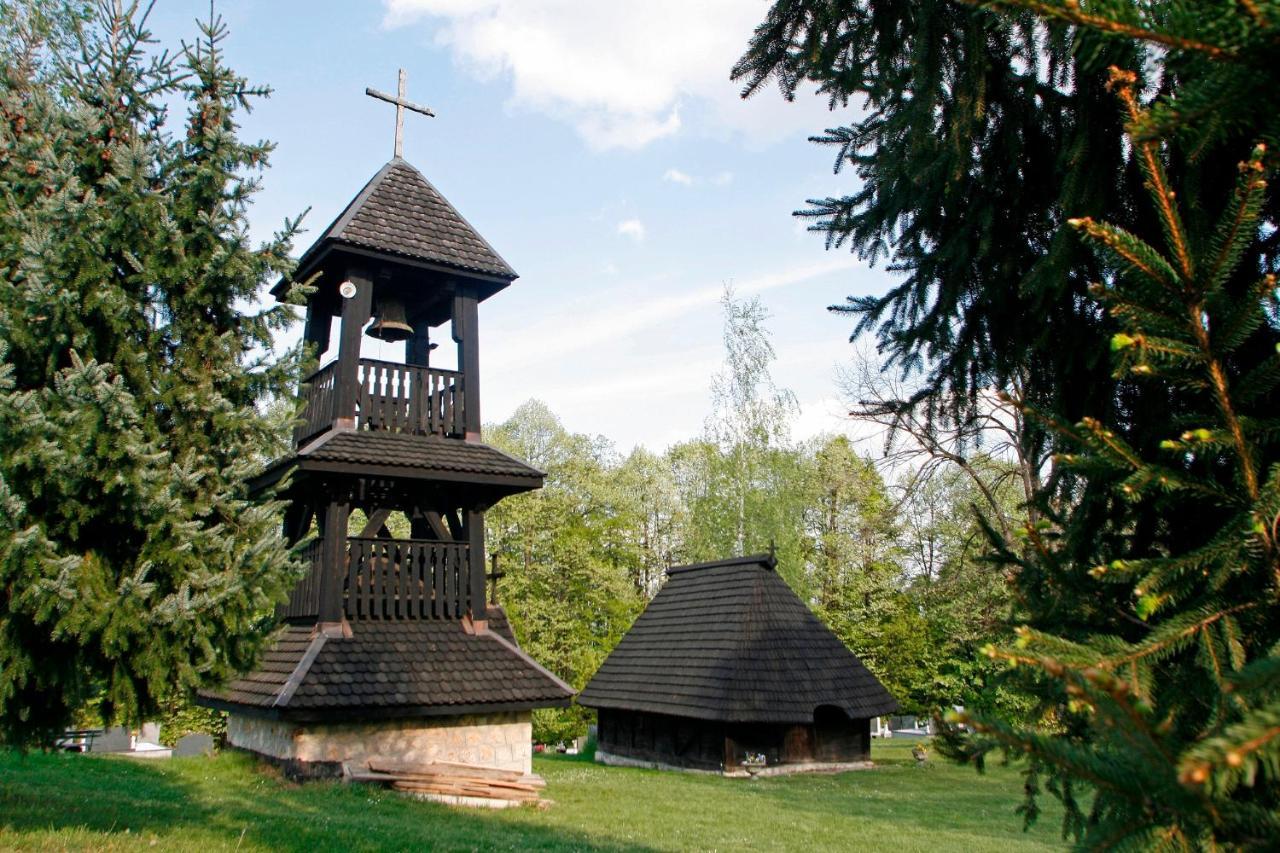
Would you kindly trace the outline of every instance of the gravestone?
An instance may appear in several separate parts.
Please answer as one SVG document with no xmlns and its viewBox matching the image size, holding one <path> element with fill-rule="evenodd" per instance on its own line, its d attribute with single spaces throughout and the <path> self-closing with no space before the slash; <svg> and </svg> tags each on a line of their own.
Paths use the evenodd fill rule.
<svg viewBox="0 0 1280 853">
<path fill-rule="evenodd" d="M 132 749 L 132 742 L 129 728 L 124 726 L 115 726 L 107 729 L 93 740 L 90 751 L 94 753 L 109 752 L 124 752 Z"/>
<path fill-rule="evenodd" d="M 214 742 L 211 736 L 205 733 L 189 733 L 177 741 L 173 753 L 175 757 L 209 756 L 214 752 Z"/>
</svg>

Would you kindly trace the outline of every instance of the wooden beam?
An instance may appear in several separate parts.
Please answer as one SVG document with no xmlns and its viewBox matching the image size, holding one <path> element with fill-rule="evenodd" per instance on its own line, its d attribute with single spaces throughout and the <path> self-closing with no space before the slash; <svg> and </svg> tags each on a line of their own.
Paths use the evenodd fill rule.
<svg viewBox="0 0 1280 853">
<path fill-rule="evenodd" d="M 323 540 L 321 562 L 319 622 L 340 622 L 343 618 L 343 585 L 346 574 L 346 540 L 350 508 L 346 502 L 334 500 L 328 504 L 323 515 L 322 532 Z"/>
<path fill-rule="evenodd" d="M 484 542 L 484 514 L 468 510 L 466 522 L 467 539 L 469 543 L 469 573 L 468 584 L 472 618 L 474 622 L 487 622 L 486 588 Z"/>
<path fill-rule="evenodd" d="M 430 352 L 432 348 L 429 339 L 429 333 L 430 329 L 425 318 L 414 320 L 415 325 L 413 333 L 405 342 L 407 364 L 430 367 Z"/>
<path fill-rule="evenodd" d="M 379 508 L 371 511 L 368 516 L 368 521 L 358 536 L 363 538 L 366 537 L 377 536 L 380 529 L 384 527 L 393 509 L 389 508 Z"/>
<path fill-rule="evenodd" d="M 460 288 L 454 299 L 452 335 L 458 346 L 458 367 L 463 376 L 463 400 L 466 440 L 479 442 L 481 435 L 479 372 L 478 301 L 471 288 Z"/>
<path fill-rule="evenodd" d="M 308 303 L 304 332 L 304 341 L 313 348 L 312 360 L 316 365 L 328 347 L 331 317 L 327 312 L 320 312 L 314 298 Z"/>
<path fill-rule="evenodd" d="M 291 545 L 301 540 L 308 531 L 313 511 L 311 506 L 301 501 L 294 500 L 287 508 L 284 515 L 284 534 L 287 542 Z"/>
<path fill-rule="evenodd" d="M 441 541 L 454 541 L 455 538 L 451 531 L 447 529 L 440 513 L 429 511 L 421 514 L 421 520 L 427 524 L 433 536 L 423 538 L 435 538 Z"/>
<path fill-rule="evenodd" d="M 450 539 L 457 541 L 467 541 L 466 529 L 463 524 L 456 510 L 450 510 L 442 516 L 447 521 L 451 534 Z"/>
<path fill-rule="evenodd" d="M 352 296 L 343 298 L 335 400 L 335 420 L 341 427 L 354 428 L 361 339 L 363 328 L 371 316 L 373 281 L 369 273 L 362 269 L 352 267 L 347 270 L 347 282 L 354 286 L 356 291 Z"/>
<path fill-rule="evenodd" d="M 434 531 L 423 514 L 420 510 L 415 509 L 411 512 L 407 513 L 410 524 L 410 538 L 415 539 L 434 539 L 439 537 L 434 535 Z"/>
</svg>

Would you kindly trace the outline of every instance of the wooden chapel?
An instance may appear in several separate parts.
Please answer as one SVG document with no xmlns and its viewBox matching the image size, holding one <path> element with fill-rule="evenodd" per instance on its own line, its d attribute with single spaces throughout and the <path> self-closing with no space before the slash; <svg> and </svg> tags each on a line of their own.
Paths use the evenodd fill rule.
<svg viewBox="0 0 1280 853">
<path fill-rule="evenodd" d="M 896 711 L 898 703 L 853 653 L 812 612 L 779 575 L 773 553 L 670 568 L 667 581 L 578 696 L 580 704 L 598 710 L 599 736 L 596 760 L 609 764 L 714 772 L 739 776 L 813 771 L 829 772 L 870 766 L 871 719 Z"/>
</svg>

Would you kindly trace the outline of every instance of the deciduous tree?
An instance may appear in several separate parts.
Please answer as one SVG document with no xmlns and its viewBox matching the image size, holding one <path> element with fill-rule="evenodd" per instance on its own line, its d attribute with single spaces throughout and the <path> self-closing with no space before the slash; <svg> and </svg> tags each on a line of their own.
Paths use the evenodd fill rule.
<svg viewBox="0 0 1280 853">
<path fill-rule="evenodd" d="M 501 602 L 507 609 L 520 642 L 531 655 L 577 689 L 581 689 L 630 626 L 645 600 L 635 584 L 639 540 L 633 533 L 644 525 L 631 496 L 618 489 L 614 476 L 619 461 L 605 440 L 568 432 L 546 405 L 534 400 L 521 405 L 505 423 L 486 427 L 486 441 L 546 472 L 544 488 L 505 499 L 486 513 L 487 552 L 498 557 L 505 576 L 501 583 Z M 587 711 L 576 707 L 566 711 L 546 710 L 535 714 L 535 738 L 553 742 L 583 733 Z"/>
</svg>

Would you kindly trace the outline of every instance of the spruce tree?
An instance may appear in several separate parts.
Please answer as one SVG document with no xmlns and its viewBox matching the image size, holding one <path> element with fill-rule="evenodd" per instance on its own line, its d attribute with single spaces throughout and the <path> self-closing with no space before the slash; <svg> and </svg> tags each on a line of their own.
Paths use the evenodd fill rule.
<svg viewBox="0 0 1280 853">
<path fill-rule="evenodd" d="M 866 182 L 859 194 L 812 208 L 820 226 L 866 253 L 887 249 L 908 279 L 883 297 L 850 306 L 898 367 L 932 367 L 921 406 L 952 392 L 1025 380 L 1024 408 L 1045 444 L 1059 451 L 1032 524 L 1012 543 L 989 531 L 1012 580 L 1019 640 L 988 651 L 1036 706 L 1031 725 L 994 713 L 960 718 L 980 733 L 951 732 L 949 752 L 979 762 L 996 746 L 1030 757 L 1024 816 L 1036 818 L 1036 796 L 1045 788 L 1067 805 L 1065 829 L 1089 847 L 1268 848 L 1280 833 L 1280 685 L 1278 432 L 1280 345 L 1278 195 L 1266 179 L 1277 163 L 1280 5 L 1269 1 L 1188 3 L 1175 0 L 1012 0 L 989 4 L 943 3 L 917 14 L 906 3 L 777 3 L 739 69 L 754 87 L 775 76 L 789 93 L 807 76 L 836 96 L 867 95 L 869 117 L 827 135 Z M 1041 107 L 1065 111 L 1042 152 L 1002 145 L 999 130 Z M 991 231 L 993 219 L 1034 249 L 1036 274 L 1029 274 L 1016 244 Z M 1048 150 L 1056 151 L 1056 174 L 1036 168 Z M 978 86 L 968 67 L 995 69 Z M 1003 215 L 987 200 L 1002 195 L 1010 201 Z M 1068 310 L 1054 310 L 1054 293 L 1070 298 Z M 953 137 L 963 118 L 974 132 Z"/>
<path fill-rule="evenodd" d="M 1263 9 L 1218 9 L 1191 22 L 1174 7 L 1164 19 L 1143 18 L 1130 9 L 1063 7 L 1075 24 L 1170 45 L 1171 91 L 1144 105 L 1135 72 L 1113 67 L 1110 74 L 1145 182 L 1147 202 L 1162 229 L 1158 244 L 1088 216 L 1069 223 L 1096 251 L 1105 272 L 1091 291 L 1121 328 L 1110 341 L 1116 375 L 1130 378 L 1166 401 L 1166 417 L 1106 423 L 1089 417 L 1072 426 L 1045 412 L 1030 411 L 1063 438 L 1063 465 L 1075 476 L 1079 497 L 1025 532 L 1028 548 L 1004 548 L 1000 556 L 1015 569 L 1024 622 L 1016 644 L 987 651 L 1022 672 L 1044 715 L 1033 726 L 1017 726 L 996 717 L 959 718 L 980 733 L 972 739 L 951 734 L 950 752 L 979 761 L 996 744 L 1032 758 L 1025 814 L 1034 818 L 1041 779 L 1067 806 L 1067 828 L 1089 847 L 1268 848 L 1280 834 L 1280 436 L 1280 318 L 1268 175 L 1275 171 L 1276 96 L 1253 88 L 1277 72 L 1264 47 L 1278 42 Z M 1216 217 L 1207 216 L 1200 187 L 1185 178 L 1178 190 L 1170 166 L 1183 146 L 1209 146 L 1225 127 L 1250 128 L 1261 141 L 1238 166 L 1234 189 Z M 1264 101 L 1236 102 L 1243 86 Z"/>
<path fill-rule="evenodd" d="M 1000 15 L 951 0 L 781 0 L 770 9 L 732 73 L 746 96 L 759 95 L 772 80 L 789 100 L 811 83 L 829 102 L 837 125 L 811 139 L 835 150 L 835 175 L 852 174 L 853 191 L 810 200 L 798 214 L 834 248 L 848 247 L 872 264 L 885 260 L 901 280 L 881 296 L 854 297 L 832 309 L 854 320 L 853 336 L 873 333 L 888 367 L 921 375 L 913 400 L 931 420 L 960 421 L 977 414 L 983 389 L 1021 386 L 1030 400 L 1073 416 L 1106 413 L 1112 397 L 1106 361 L 1095 355 L 1111 333 L 1105 320 L 1085 299 L 1088 283 L 1098 277 L 1093 257 L 1061 224 L 1068 215 L 1092 215 L 1148 233 L 1143 224 L 1133 222 L 1129 203 L 1139 190 L 1140 178 L 1126 156 L 1121 124 L 1105 88 L 1107 65 L 1133 66 L 1137 50 L 1129 43 L 1074 36 L 1066 26 L 1043 26 L 1029 13 Z M 1029 457 L 1037 456 L 1045 436 L 1033 428 L 1026 436 Z M 1061 346 L 1065 333 L 1075 346 Z"/>
<path fill-rule="evenodd" d="M 972 741 L 952 735 L 951 752 L 976 760 L 997 744 L 1033 758 L 1026 814 L 1034 815 L 1040 773 L 1067 806 L 1068 827 L 1089 847 L 1133 846 L 1190 849 L 1219 845 L 1264 848 L 1280 836 L 1280 439 L 1280 420 L 1275 416 L 1280 373 L 1277 273 L 1248 264 L 1253 286 L 1243 295 L 1229 287 L 1247 247 L 1256 239 L 1269 170 L 1263 143 L 1243 162 L 1232 202 L 1212 231 L 1200 236 L 1188 229 L 1155 141 L 1134 143 L 1148 175 L 1149 195 L 1166 228 L 1163 251 L 1119 228 L 1084 217 L 1071 222 L 1098 251 L 1111 273 L 1094 292 L 1126 329 L 1112 338 L 1117 370 L 1162 388 L 1180 403 L 1156 454 L 1141 454 L 1120 432 L 1090 417 L 1071 428 L 1040 415 L 1079 449 L 1062 460 L 1082 476 L 1088 500 L 1025 533 L 1033 547 L 1001 555 L 1020 570 L 1018 584 L 1028 603 L 1016 645 L 988 650 L 989 657 L 1026 669 L 1044 714 L 1035 726 L 1015 726 L 1000 718 L 956 716 L 981 734 Z M 1111 524 L 1094 547 L 1095 565 L 1083 565 L 1069 539 L 1100 530 L 1089 507 L 1108 499 L 1114 507 L 1135 506 L 1166 522 L 1154 531 Z M 1132 72 L 1115 69 L 1113 77 L 1135 128 L 1153 117 L 1138 104 Z M 1095 603 L 1122 600 L 1131 626 L 1121 632 L 1090 616 Z M 1093 586 L 1092 605 L 1082 600 Z"/>
<path fill-rule="evenodd" d="M 103 2 L 88 23 L 71 22 L 66 36 L 40 45 L 30 29 L 6 40 L 0 73 L 0 205 L 0 596 L 0 739 L 28 744 L 60 729 L 87 700 L 100 699 L 104 718 L 134 721 L 197 686 L 213 683 L 249 666 L 297 567 L 281 535 L 278 503 L 250 501 L 245 482 L 264 461 L 281 450 L 291 410 L 275 413 L 266 405 L 290 383 L 297 359 L 272 356 L 272 333 L 292 319 L 284 308 L 249 311 L 263 284 L 287 273 L 292 224 L 263 246 L 251 246 L 245 215 L 271 147 L 238 139 L 236 116 L 266 90 L 251 88 L 225 66 L 220 47 L 227 34 L 218 18 L 202 24 L 198 41 L 172 55 L 155 49 L 138 7 Z M 181 98 L 187 108 L 180 134 L 170 134 L 166 104 Z M 38 3 L 21 20 L 37 22 Z"/>
</svg>

